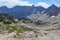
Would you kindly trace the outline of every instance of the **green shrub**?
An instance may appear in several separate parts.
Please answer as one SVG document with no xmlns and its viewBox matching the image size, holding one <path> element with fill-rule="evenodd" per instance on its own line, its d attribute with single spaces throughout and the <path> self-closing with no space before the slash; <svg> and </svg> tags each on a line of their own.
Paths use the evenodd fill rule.
<svg viewBox="0 0 60 40">
<path fill-rule="evenodd" d="M 13 22 L 7 21 L 2 22 L 5 24 L 11 24 Z"/>
</svg>

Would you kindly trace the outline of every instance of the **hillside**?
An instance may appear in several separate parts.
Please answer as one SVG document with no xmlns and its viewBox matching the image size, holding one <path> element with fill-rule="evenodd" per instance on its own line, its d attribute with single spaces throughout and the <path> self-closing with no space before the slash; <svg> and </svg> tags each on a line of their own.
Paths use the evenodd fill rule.
<svg viewBox="0 0 60 40">
<path fill-rule="evenodd" d="M 13 23 L 8 24 L 9 22 L 6 24 L 6 23 L 2 23 L 5 21 L 6 22 L 5 19 L 6 20 L 10 21 L 12 20 L 8 19 L 8 18 L 12 18 L 9 16 L 5 16 L 8 14 L 0 14 L 1 18 L 0 16 L 1 19 L 4 15 L 4 18 L 5 20 L 4 19 L 1 23 L 0 21 L 0 39 L 3 40 L 28 40 L 26 39 L 30 40 L 34 39 L 32 40 L 49 40 L 47 39 L 51 40 L 51 39 L 55 40 L 55 39 L 59 40 L 60 38 L 60 34 L 59 36 L 60 32 L 59 33 L 60 29 L 60 24 L 56 23 L 50 24 L 52 23 L 47 22 L 43 22 L 41 21 L 35 22 L 31 20 L 26 18 L 18 19 L 18 22 L 17 20 L 15 24 L 13 21 L 11 22 Z M 2 15 L 3 15 L 3 16 L 2 17 Z M 13 17 L 13 19 L 14 19 L 14 18 Z M 5 17 L 6 17 L 6 18 L 5 18 Z"/>
</svg>

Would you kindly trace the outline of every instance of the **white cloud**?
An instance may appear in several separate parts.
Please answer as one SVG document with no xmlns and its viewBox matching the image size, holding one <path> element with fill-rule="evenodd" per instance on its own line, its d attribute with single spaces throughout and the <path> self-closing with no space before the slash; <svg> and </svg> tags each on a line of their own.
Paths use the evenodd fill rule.
<svg viewBox="0 0 60 40">
<path fill-rule="evenodd" d="M 32 4 L 27 1 L 17 0 L 0 0 L 0 6 L 5 6 L 12 7 L 16 5 L 25 6 L 31 6 Z"/>
<path fill-rule="evenodd" d="M 50 4 L 42 2 L 39 2 L 38 4 L 37 2 L 35 6 L 41 6 L 47 8 L 51 5 Z"/>
<path fill-rule="evenodd" d="M 0 0 L 0 6 L 8 6 L 9 8 L 17 5 L 24 6 L 32 6 L 32 4 L 27 1 L 19 0 Z M 50 4 L 42 2 L 38 2 L 40 3 L 35 3 L 35 6 L 41 6 L 46 8 L 50 6 Z"/>
</svg>

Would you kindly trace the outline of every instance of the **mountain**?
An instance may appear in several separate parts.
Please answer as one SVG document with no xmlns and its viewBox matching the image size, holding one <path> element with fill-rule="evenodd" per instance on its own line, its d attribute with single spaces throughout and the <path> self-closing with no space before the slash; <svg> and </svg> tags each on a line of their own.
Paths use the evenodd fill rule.
<svg viewBox="0 0 60 40">
<path fill-rule="evenodd" d="M 12 8 L 8 8 L 5 6 L 0 7 L 0 13 L 8 13 L 17 18 L 25 18 L 25 17 L 30 15 L 33 14 L 37 13 L 38 10 L 40 13 L 46 8 L 44 8 L 40 6 L 35 7 L 34 5 L 30 6 L 16 6 Z"/>
<path fill-rule="evenodd" d="M 57 16 L 59 13 L 58 7 L 54 5 L 51 5 L 50 7 L 46 9 L 44 13 L 45 13 L 50 16 Z"/>
<path fill-rule="evenodd" d="M 60 8 L 58 8 L 57 6 L 54 5 L 52 5 L 48 8 L 42 11 L 41 13 L 36 13 L 36 14 L 33 14 L 27 17 L 27 18 L 30 18 L 31 20 L 38 21 L 39 19 L 40 21 L 44 21 L 44 22 L 53 22 L 53 21 L 56 21 L 57 22 L 58 19 L 60 20 Z M 59 17 L 59 18 L 58 18 Z"/>
<path fill-rule="evenodd" d="M 60 7 L 58 8 L 59 10 L 60 13 Z"/>
<path fill-rule="evenodd" d="M 51 7 L 45 8 L 44 8 L 40 6 L 33 6 L 35 5 L 29 6 L 14 6 L 13 8 L 9 8 L 5 6 L 0 7 L 0 14 L 4 14 L 8 13 L 9 14 L 16 18 L 26 18 L 30 19 L 34 21 L 39 21 L 37 20 L 44 21 L 49 21 L 47 22 L 57 21 L 59 19 L 60 21 L 59 17 L 60 19 L 60 7 L 58 7 L 53 4 L 54 5 L 49 6 Z"/>
<path fill-rule="evenodd" d="M 41 7 L 29 6 L 16 6 L 11 9 L 9 10 L 11 10 L 11 14 L 16 17 L 19 18 L 25 18 L 25 17 L 30 15 L 33 14 L 35 14 L 38 10 L 40 12 L 44 10 L 44 9 L 45 8 Z"/>
<path fill-rule="evenodd" d="M 50 22 L 54 22 L 52 23 L 56 22 L 60 22 L 60 10 L 57 6 L 54 5 L 50 6 L 50 7 L 46 9 L 44 13 L 47 13 L 45 14 L 49 16 L 43 20 L 41 21 Z"/>
<path fill-rule="evenodd" d="M 5 6 L 1 6 L 3 7 L 0 7 L 0 13 L 9 13 L 9 8 Z"/>
</svg>

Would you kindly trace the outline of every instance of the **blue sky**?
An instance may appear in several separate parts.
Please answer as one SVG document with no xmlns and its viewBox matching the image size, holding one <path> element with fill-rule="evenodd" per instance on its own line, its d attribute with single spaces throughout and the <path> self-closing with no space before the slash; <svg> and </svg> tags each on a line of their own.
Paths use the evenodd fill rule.
<svg viewBox="0 0 60 40">
<path fill-rule="evenodd" d="M 50 3 L 52 1 L 50 0 L 25 0 L 23 1 L 28 1 L 33 4 L 40 2 L 45 2 Z"/>
<path fill-rule="evenodd" d="M 60 6 L 59 3 L 60 5 L 60 0 L 25 0 L 23 1 L 28 1 L 33 4 L 35 5 L 36 3 L 41 2 L 49 4 L 56 4 L 54 5 Z"/>
<path fill-rule="evenodd" d="M 34 5 L 37 6 L 41 6 L 47 8 L 51 5 L 54 4 L 57 6 L 60 6 L 60 0 L 0 0 L 0 6 L 6 6 L 10 8 L 16 6 L 16 5 L 25 6 L 30 6 Z"/>
</svg>

